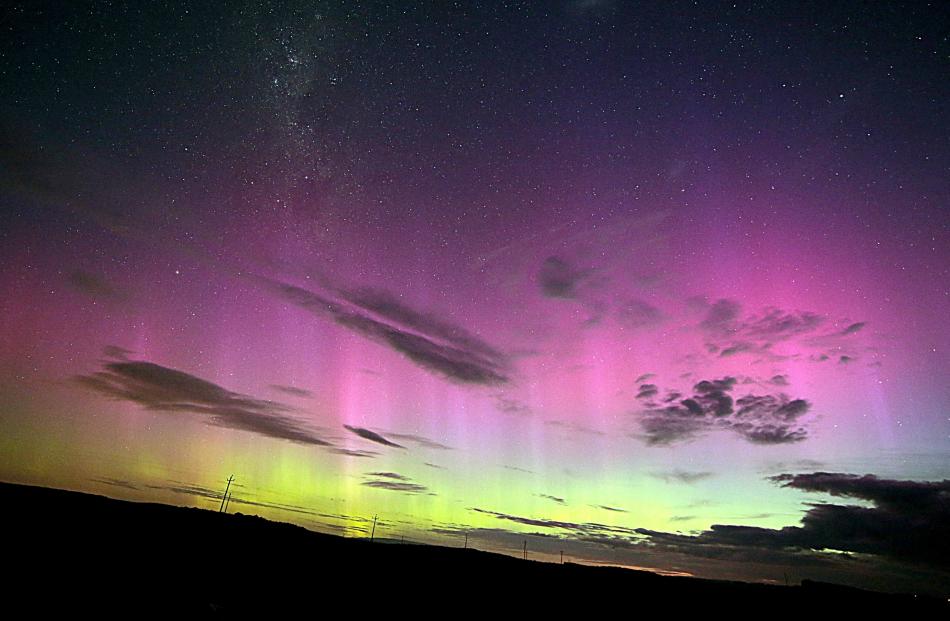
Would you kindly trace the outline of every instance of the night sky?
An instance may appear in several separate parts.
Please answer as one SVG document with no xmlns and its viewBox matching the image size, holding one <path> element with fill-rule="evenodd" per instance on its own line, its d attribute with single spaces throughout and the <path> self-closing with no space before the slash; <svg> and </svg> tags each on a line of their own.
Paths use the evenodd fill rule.
<svg viewBox="0 0 950 621">
<path fill-rule="evenodd" d="M 718 578 L 770 581 L 822 579 L 880 589 L 947 593 L 950 582 L 950 48 L 950 10 L 941 3 L 680 3 L 558 0 L 554 2 L 312 3 L 15 3 L 1 10 L 0 58 L 0 479 L 217 510 L 228 475 L 235 475 L 230 509 L 354 537 L 366 536 L 377 513 L 376 536 L 488 549 L 554 560 L 562 549 L 570 559 Z"/>
</svg>

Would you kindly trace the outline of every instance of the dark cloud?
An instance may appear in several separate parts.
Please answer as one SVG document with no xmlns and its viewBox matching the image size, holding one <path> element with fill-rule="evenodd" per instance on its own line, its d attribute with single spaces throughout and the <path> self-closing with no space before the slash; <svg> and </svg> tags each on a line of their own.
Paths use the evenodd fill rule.
<svg viewBox="0 0 950 621">
<path fill-rule="evenodd" d="M 532 471 L 527 469 L 509 465 L 502 465 L 503 468 L 510 470 L 524 473 L 529 474 L 536 474 Z"/>
<path fill-rule="evenodd" d="M 728 333 L 735 331 L 735 326 L 741 312 L 741 305 L 736 301 L 725 299 L 721 299 L 709 306 L 705 318 L 700 322 L 701 327 L 711 332 Z"/>
<path fill-rule="evenodd" d="M 373 477 L 389 479 L 401 481 L 410 481 L 411 479 L 403 475 L 397 473 L 391 472 L 380 471 L 378 472 L 370 472 L 365 475 L 369 477 Z"/>
<path fill-rule="evenodd" d="M 561 505 L 565 505 L 567 504 L 564 498 L 546 494 L 535 494 L 540 498 L 546 499 Z"/>
<path fill-rule="evenodd" d="M 725 347 L 720 350 L 718 345 L 710 345 L 710 352 L 714 353 L 718 351 L 720 357 L 728 357 L 742 353 L 761 353 L 769 349 L 770 343 L 758 344 L 747 342 L 739 342 Z"/>
<path fill-rule="evenodd" d="M 368 429 L 347 425 L 343 425 L 344 428 L 353 433 L 367 440 L 383 445 L 396 448 L 405 449 L 405 447 L 389 440 L 377 433 Z"/>
<path fill-rule="evenodd" d="M 744 323 L 735 328 L 748 338 L 773 341 L 784 340 L 795 336 L 812 332 L 822 325 L 825 320 L 823 316 L 815 313 L 798 311 L 794 312 L 788 312 L 773 308 L 767 310 L 761 315 L 747 318 Z"/>
<path fill-rule="evenodd" d="M 592 327 L 600 325 L 609 307 L 608 303 L 598 300 L 594 300 L 593 299 L 585 301 L 584 305 L 589 314 L 582 324 L 584 327 Z"/>
<path fill-rule="evenodd" d="M 736 400 L 737 411 L 733 421 L 732 429 L 745 437 L 751 442 L 763 444 L 772 444 L 793 442 L 805 439 L 807 433 L 805 429 L 795 426 L 795 421 L 808 412 L 810 406 L 808 402 L 802 399 L 789 400 L 785 395 L 770 395 L 760 396 L 750 395 Z"/>
<path fill-rule="evenodd" d="M 367 474 L 365 479 L 362 483 L 362 485 L 373 488 L 412 494 L 417 494 L 436 495 L 425 486 L 414 482 L 410 478 L 400 474 L 391 472 L 374 472 Z"/>
<path fill-rule="evenodd" d="M 918 593 L 922 589 L 947 596 L 947 574 L 939 565 L 935 570 L 921 563 L 911 564 L 906 556 L 898 558 L 869 553 L 843 554 L 835 551 L 850 551 L 839 539 L 851 537 L 847 523 L 840 523 L 840 537 L 807 541 L 801 531 L 808 530 L 807 515 L 802 526 L 773 529 L 746 526 L 716 525 L 696 535 L 688 535 L 637 528 L 599 524 L 595 522 L 573 522 L 516 515 L 473 507 L 474 512 L 493 517 L 509 527 L 476 528 L 463 524 L 437 524 L 431 531 L 453 537 L 467 536 L 481 548 L 521 551 L 526 539 L 531 550 L 556 556 L 561 551 L 574 558 L 654 569 L 660 573 L 683 572 L 719 579 L 761 581 L 765 577 L 777 583 L 792 577 L 796 581 L 803 577 L 888 591 L 912 590 Z M 933 535 L 945 543 L 948 520 L 943 520 Z M 686 513 L 672 517 L 672 521 L 684 523 L 701 517 Z M 862 489 L 863 496 L 880 498 L 880 491 Z M 820 483 L 800 478 L 799 485 L 811 488 Z M 944 548 L 929 555 L 949 557 Z M 914 500 L 912 507 L 917 508 L 927 504 Z M 763 514 L 742 519 L 766 519 Z M 819 484 L 823 489 L 830 489 L 827 480 Z M 706 506 L 710 502 L 702 501 L 692 506 Z M 928 497 L 934 489 L 923 492 Z M 833 487 L 843 492 L 840 484 Z"/>
<path fill-rule="evenodd" d="M 803 339 L 814 346 L 820 337 L 814 334 L 828 321 L 824 315 L 805 311 L 787 311 L 776 308 L 768 308 L 757 314 L 743 316 L 741 305 L 733 300 L 721 299 L 712 304 L 697 302 L 706 312 L 699 325 L 710 341 L 707 345 L 707 350 L 711 353 L 718 353 L 719 357 L 728 357 L 745 353 L 762 354 L 772 359 L 779 358 L 770 351 L 772 347 L 777 342 Z"/>
<path fill-rule="evenodd" d="M 715 430 L 727 430 L 738 434 L 750 442 L 758 444 L 772 444 L 791 443 L 804 440 L 808 433 L 799 420 L 810 410 L 810 404 L 803 399 L 791 399 L 783 393 L 758 396 L 750 394 L 735 400 L 731 394 L 737 384 L 737 379 L 732 376 L 715 380 L 703 380 L 694 385 L 692 396 L 677 402 L 667 399 L 661 404 L 648 401 L 646 410 L 639 412 L 641 428 L 647 444 L 655 446 L 669 445 L 692 439 Z"/>
<path fill-rule="evenodd" d="M 744 550 L 763 550 L 784 551 L 793 550 L 818 551 L 829 550 L 872 555 L 894 560 L 924 564 L 943 570 L 950 568 L 950 480 L 932 482 L 882 479 L 875 476 L 819 472 L 806 474 L 783 474 L 771 478 L 785 487 L 871 502 L 873 507 L 832 504 L 814 504 L 806 513 L 799 526 L 771 529 L 747 526 L 716 525 L 694 537 L 639 529 L 639 533 L 648 536 L 652 544 L 666 544 L 686 553 L 701 554 L 712 552 L 719 554 Z"/>
<path fill-rule="evenodd" d="M 837 497 L 851 497 L 873 502 L 879 509 L 907 513 L 918 512 L 922 515 L 940 514 L 950 510 L 950 480 L 932 482 L 922 481 L 883 479 L 873 475 L 857 475 L 838 473 L 817 472 L 813 473 L 789 474 L 776 475 L 770 479 L 786 487 L 811 492 L 822 492 Z M 950 529 L 950 519 L 944 526 Z M 950 563 L 950 555 L 946 560 Z"/>
<path fill-rule="evenodd" d="M 691 402 L 689 409 L 695 413 L 704 412 L 709 412 L 718 417 L 727 416 L 733 413 L 733 399 L 728 393 L 735 385 L 737 380 L 733 377 L 727 377 L 722 379 L 710 381 L 706 380 L 701 381 L 694 386 L 694 395 L 692 399 L 684 400 Z M 699 410 L 695 410 L 698 405 Z"/>
<path fill-rule="evenodd" d="M 501 361 L 488 358 L 474 352 L 438 343 L 426 337 L 404 331 L 357 314 L 345 314 L 335 316 L 337 323 L 373 339 L 384 343 L 422 367 L 440 374 L 447 378 L 458 382 L 490 385 L 507 382 L 507 377 L 501 373 Z"/>
<path fill-rule="evenodd" d="M 675 483 L 692 484 L 709 478 L 715 475 L 711 472 L 705 471 L 688 471 L 677 469 L 669 471 L 657 471 L 649 473 L 651 477 L 656 478 L 668 483 Z"/>
<path fill-rule="evenodd" d="M 586 434 L 590 435 L 605 436 L 604 432 L 568 421 L 556 420 L 545 420 L 545 425 L 565 430 L 575 436 L 578 434 Z"/>
<path fill-rule="evenodd" d="M 125 480 L 106 477 L 100 478 L 91 478 L 92 481 L 112 486 L 138 491 L 141 489 L 138 486 L 131 482 Z"/>
<path fill-rule="evenodd" d="M 654 384 L 641 384 L 639 388 L 638 394 L 636 396 L 637 399 L 641 399 L 650 398 L 654 396 L 658 393 L 658 387 Z"/>
<path fill-rule="evenodd" d="M 647 444 L 653 446 L 666 446 L 693 439 L 709 429 L 706 421 L 690 416 L 684 416 L 682 410 L 674 406 L 663 410 L 654 410 L 642 417 L 640 422 Z"/>
<path fill-rule="evenodd" d="M 373 458 L 379 455 L 379 452 L 372 451 L 335 447 L 327 450 L 332 453 L 347 456 L 354 457 Z"/>
<path fill-rule="evenodd" d="M 124 297 L 118 289 L 111 284 L 103 277 L 79 270 L 75 270 L 70 273 L 67 278 L 67 282 L 76 290 L 93 297 L 116 299 Z"/>
<path fill-rule="evenodd" d="M 319 437 L 303 423 L 286 415 L 292 409 L 276 402 L 261 400 L 229 391 L 215 384 L 184 372 L 143 361 L 106 362 L 102 371 L 74 378 L 80 385 L 115 399 L 129 401 L 153 411 L 166 412 L 190 412 L 208 417 L 210 424 L 247 431 L 261 435 L 310 445 L 331 446 L 328 442 Z"/>
<path fill-rule="evenodd" d="M 108 345 L 103 348 L 103 353 L 106 357 L 118 360 L 127 361 L 131 355 L 136 353 L 132 351 L 119 346 L 112 345 Z"/>
<path fill-rule="evenodd" d="M 429 313 L 423 313 L 411 308 L 387 291 L 367 288 L 350 291 L 340 289 L 336 290 L 344 299 L 361 308 L 381 316 L 386 319 L 411 329 L 445 341 L 465 350 L 478 353 L 490 359 L 500 360 L 505 357 L 502 353 L 461 327 L 443 320 Z"/>
<path fill-rule="evenodd" d="M 178 494 L 218 501 L 223 500 L 224 496 L 223 490 L 215 490 L 198 485 L 171 481 L 170 482 L 161 484 L 148 484 L 144 486 L 150 489 L 166 491 Z"/>
<path fill-rule="evenodd" d="M 498 410 L 507 414 L 524 415 L 530 415 L 532 412 L 531 407 L 517 399 L 504 396 L 505 395 L 495 395 L 496 402 L 496 406 Z"/>
<path fill-rule="evenodd" d="M 609 506 L 605 505 L 595 505 L 596 508 L 599 508 L 607 511 L 614 512 L 627 513 L 627 510 L 619 508 Z"/>
<path fill-rule="evenodd" d="M 238 496 L 234 496 L 234 492 L 238 491 L 242 486 L 235 483 L 230 486 L 231 493 L 228 502 L 235 505 L 241 505 L 274 509 L 300 514 L 325 517 L 336 517 L 318 513 L 309 508 L 296 505 L 256 500 L 243 493 Z M 172 481 L 159 484 L 148 484 L 144 486 L 150 489 L 171 492 L 177 494 L 206 499 L 219 502 L 224 498 L 223 490 L 216 490 L 199 485 Z"/>
<path fill-rule="evenodd" d="M 384 432 L 388 437 L 403 441 L 412 443 L 420 447 L 437 450 L 455 450 L 451 447 L 416 434 L 410 434 L 390 432 Z"/>
<path fill-rule="evenodd" d="M 590 274 L 585 270 L 576 270 L 562 258 L 555 256 L 551 256 L 544 261 L 538 275 L 538 281 L 543 294 L 548 297 L 558 298 L 573 299 L 577 297 L 579 284 Z"/>
<path fill-rule="evenodd" d="M 264 280 L 269 289 L 287 301 L 374 341 L 381 343 L 402 354 L 419 366 L 456 382 L 489 385 L 507 383 L 506 370 L 508 359 L 488 345 L 458 328 L 453 332 L 448 323 L 436 320 L 427 315 L 417 313 L 398 303 L 385 304 L 386 298 L 377 292 L 375 296 L 353 294 L 355 302 L 345 298 L 337 299 L 299 287 L 275 281 Z M 366 308 L 375 308 L 374 312 L 390 321 L 399 319 L 410 322 L 401 328 L 365 313 Z"/>
<path fill-rule="evenodd" d="M 770 378 L 769 383 L 778 386 L 785 386 L 789 385 L 788 378 L 786 375 L 777 374 Z"/>
<path fill-rule="evenodd" d="M 635 529 L 592 522 L 579 523 L 539 518 L 532 518 L 472 507 L 470 510 L 486 515 L 491 515 L 501 520 L 519 524 L 525 526 L 554 530 L 567 531 L 571 536 L 580 537 L 616 537 L 620 536 L 631 537 L 638 537 Z"/>
<path fill-rule="evenodd" d="M 772 472 L 794 470 L 809 470 L 813 471 L 819 468 L 825 467 L 826 463 L 813 459 L 800 459 L 791 461 L 769 462 L 764 469 L 765 472 Z"/>
<path fill-rule="evenodd" d="M 841 331 L 840 335 L 850 335 L 858 332 L 863 329 L 867 322 L 857 322 L 851 324 L 843 330 Z"/>
<path fill-rule="evenodd" d="M 769 424 L 765 424 L 757 427 L 752 425 L 743 423 L 732 427 L 750 442 L 757 444 L 762 444 L 766 445 L 775 444 L 787 444 L 801 441 L 807 439 L 807 432 L 803 427 L 794 428 L 787 425 Z"/>
<path fill-rule="evenodd" d="M 307 390 L 291 386 L 273 384 L 269 386 L 274 390 L 299 398 L 313 398 L 313 393 Z"/>
<path fill-rule="evenodd" d="M 845 355 L 841 355 L 839 358 L 839 364 L 847 364 L 853 361 L 855 359 L 851 356 Z"/>
<path fill-rule="evenodd" d="M 581 531 L 585 528 L 580 524 L 576 523 L 552 520 L 529 518 L 491 511 L 478 508 L 472 508 L 471 510 L 484 514 L 495 516 L 496 518 L 513 522 L 524 525 L 536 527 L 562 529 L 574 531 Z"/>
<path fill-rule="evenodd" d="M 652 378 L 657 376 L 653 373 L 645 373 L 634 379 L 634 383 L 640 384 Z"/>
<path fill-rule="evenodd" d="M 644 301 L 636 299 L 631 299 L 617 309 L 617 318 L 624 325 L 631 328 L 641 328 L 655 325 L 663 321 L 664 317 L 663 313 L 657 308 Z"/>
</svg>

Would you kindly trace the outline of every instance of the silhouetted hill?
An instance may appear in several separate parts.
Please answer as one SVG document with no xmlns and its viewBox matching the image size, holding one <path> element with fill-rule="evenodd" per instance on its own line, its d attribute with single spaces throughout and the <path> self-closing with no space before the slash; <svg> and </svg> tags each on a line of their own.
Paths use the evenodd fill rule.
<svg viewBox="0 0 950 621">
<path fill-rule="evenodd" d="M 311 532 L 301 527 L 250 516 L 148 503 L 134 503 L 81 493 L 0 483 L 4 534 L 4 566 L 12 578 L 5 578 L 3 604 L 41 611 L 57 610 L 119 613 L 138 616 L 160 613 L 195 612 L 227 616 L 294 612 L 313 617 L 381 613 L 444 616 L 462 613 L 509 614 L 513 610 L 579 611 L 586 616 L 622 613 L 634 617 L 656 609 L 673 614 L 702 609 L 754 614 L 894 610 L 906 614 L 947 617 L 948 603 L 939 600 L 869 592 L 851 588 L 805 582 L 800 588 L 662 576 L 619 568 L 533 562 L 477 550 L 406 544 L 385 545 Z"/>
</svg>

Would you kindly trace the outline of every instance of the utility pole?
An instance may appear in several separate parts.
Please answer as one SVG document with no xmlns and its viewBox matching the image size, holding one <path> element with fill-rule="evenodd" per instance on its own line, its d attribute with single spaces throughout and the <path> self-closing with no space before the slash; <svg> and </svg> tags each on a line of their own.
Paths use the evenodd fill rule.
<svg viewBox="0 0 950 621">
<path fill-rule="evenodd" d="M 526 560 L 527 560 L 527 544 L 526 540 L 524 540 L 523 555 L 523 559 Z"/>
<path fill-rule="evenodd" d="M 468 534 L 466 531 L 465 536 L 465 538 L 464 549 L 467 549 Z"/>
<path fill-rule="evenodd" d="M 563 551 L 564 550 L 560 551 L 560 561 L 562 565 L 564 561 L 564 555 Z"/>
<path fill-rule="evenodd" d="M 233 493 L 229 493 L 226 498 L 226 500 L 224 508 L 224 512 L 227 513 L 229 507 L 230 501 L 233 495 Z"/>
<path fill-rule="evenodd" d="M 373 542 L 374 541 L 375 531 L 377 520 L 378 515 L 374 515 L 372 531 L 371 536 L 371 542 Z"/>
<path fill-rule="evenodd" d="M 225 501 L 227 498 L 230 485 L 233 480 L 233 473 L 227 481 L 227 484 L 225 492 L 222 498 L 221 504 L 219 508 L 219 513 L 224 511 Z"/>
</svg>

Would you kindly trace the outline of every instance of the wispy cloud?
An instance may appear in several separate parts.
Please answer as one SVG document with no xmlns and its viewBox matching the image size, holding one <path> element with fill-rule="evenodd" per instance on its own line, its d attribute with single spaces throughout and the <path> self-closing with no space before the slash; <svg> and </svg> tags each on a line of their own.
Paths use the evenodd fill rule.
<svg viewBox="0 0 950 621">
<path fill-rule="evenodd" d="M 105 277 L 81 270 L 74 270 L 68 274 L 67 279 L 68 284 L 76 290 L 92 297 L 98 298 L 119 300 L 125 298 L 125 295 L 114 285 L 108 281 Z"/>
<path fill-rule="evenodd" d="M 857 333 L 865 327 L 866 322 L 856 322 L 851 324 L 844 329 L 839 333 L 842 335 L 849 335 Z"/>
<path fill-rule="evenodd" d="M 550 530 L 563 531 L 579 537 L 612 537 L 623 536 L 637 538 L 639 537 L 635 529 L 593 522 L 573 522 L 540 518 L 532 518 L 473 507 L 469 510 L 485 515 L 493 516 L 497 519 L 522 525 Z"/>
<path fill-rule="evenodd" d="M 103 348 L 103 356 L 117 360 L 128 361 L 130 356 L 135 353 L 128 349 L 114 345 L 108 345 Z"/>
<path fill-rule="evenodd" d="M 693 484 L 706 479 L 710 478 L 714 476 L 712 472 L 704 471 L 689 471 L 677 469 L 667 471 L 659 471 L 649 472 L 650 476 L 668 483 L 672 483 Z"/>
<path fill-rule="evenodd" d="M 422 494 L 434 496 L 435 494 L 424 485 L 414 482 L 407 476 L 392 472 L 372 472 L 366 474 L 362 485 L 373 488 L 406 493 L 411 494 Z"/>
<path fill-rule="evenodd" d="M 605 432 L 588 427 L 570 421 L 556 420 L 546 420 L 544 425 L 562 430 L 569 434 L 573 439 L 583 435 L 606 436 Z"/>
<path fill-rule="evenodd" d="M 334 321 L 338 325 L 384 345 L 400 353 L 419 366 L 455 382 L 484 385 L 503 384 L 508 381 L 507 373 L 508 359 L 494 348 L 460 328 L 453 328 L 449 323 L 415 311 L 381 293 L 350 292 L 340 289 L 319 293 L 277 281 L 262 279 L 269 290 L 283 299 L 320 317 Z"/>
<path fill-rule="evenodd" d="M 310 391 L 292 386 L 272 384 L 270 388 L 281 393 L 295 397 L 302 398 L 312 398 L 314 394 Z"/>
<path fill-rule="evenodd" d="M 380 454 L 374 451 L 363 450 L 340 447 L 334 447 L 329 449 L 329 452 L 340 455 L 352 457 L 367 458 L 374 458 Z"/>
<path fill-rule="evenodd" d="M 405 447 L 389 440 L 377 433 L 368 429 L 347 425 L 343 425 L 344 428 L 353 433 L 367 440 L 383 445 L 396 448 L 405 449 Z"/>
<path fill-rule="evenodd" d="M 96 477 L 89 479 L 95 482 L 131 490 L 139 491 L 140 487 L 133 483 L 125 480 L 107 477 Z"/>
<path fill-rule="evenodd" d="M 572 299 L 577 297 L 579 284 L 590 275 L 590 270 L 581 270 L 573 268 L 563 257 L 551 256 L 544 261 L 538 273 L 538 282 L 542 292 L 546 297 Z"/>
<path fill-rule="evenodd" d="M 651 327 L 663 322 L 665 317 L 662 311 L 656 307 L 643 300 L 637 299 L 630 299 L 618 308 L 616 312 L 618 321 L 624 326 L 634 329 L 645 328 Z"/>
<path fill-rule="evenodd" d="M 532 414 L 532 409 L 529 405 L 518 399 L 500 394 L 494 395 L 496 407 L 499 411 L 508 414 L 522 416 L 526 416 Z"/>
<path fill-rule="evenodd" d="M 519 467 L 515 466 L 507 465 L 502 465 L 502 468 L 510 470 L 527 474 L 535 474 L 534 471 Z"/>
<path fill-rule="evenodd" d="M 690 302 L 705 312 L 698 325 L 707 340 L 707 351 L 724 358 L 745 354 L 758 355 L 770 360 L 782 360 L 791 354 L 779 355 L 772 350 L 780 343 L 792 343 L 796 346 L 810 348 L 833 347 L 837 350 L 854 347 L 854 336 L 865 327 L 866 322 L 850 322 L 842 329 L 839 322 L 832 322 L 829 317 L 818 313 L 796 310 L 792 311 L 771 307 L 757 313 L 745 314 L 740 303 L 730 299 L 720 299 L 712 303 L 694 299 Z"/>
<path fill-rule="evenodd" d="M 331 446 L 329 442 L 320 437 L 304 423 L 287 415 L 293 409 L 276 402 L 258 399 L 230 391 L 218 385 L 185 372 L 144 361 L 105 362 L 102 370 L 88 375 L 76 376 L 75 381 L 86 388 L 115 399 L 135 403 L 149 410 L 161 412 L 186 412 L 206 416 L 208 424 L 246 431 L 278 439 L 319 446 Z"/>
<path fill-rule="evenodd" d="M 390 432 L 381 432 L 386 434 L 387 437 L 414 444 L 420 447 L 436 450 L 454 450 L 452 447 L 430 439 L 417 434 L 400 433 Z"/>
</svg>

